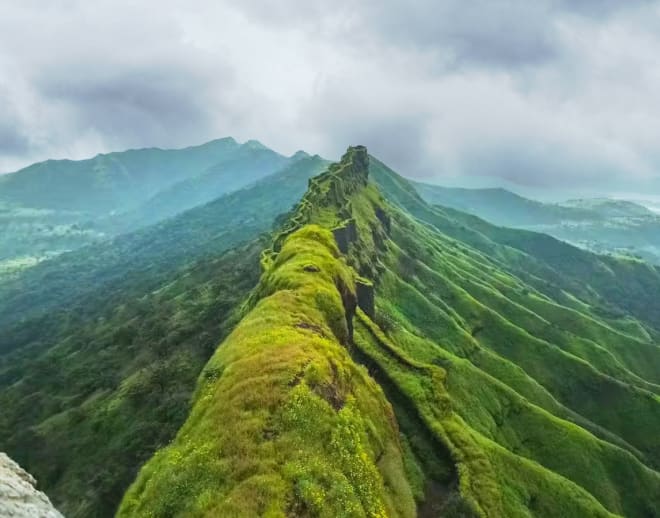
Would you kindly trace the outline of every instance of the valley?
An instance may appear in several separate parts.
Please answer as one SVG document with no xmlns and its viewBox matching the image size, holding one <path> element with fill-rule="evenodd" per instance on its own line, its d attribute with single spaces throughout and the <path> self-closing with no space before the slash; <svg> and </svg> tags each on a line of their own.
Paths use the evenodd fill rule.
<svg viewBox="0 0 660 518">
<path fill-rule="evenodd" d="M 660 216 L 653 209 L 652 203 L 646 202 L 650 207 L 625 200 L 605 198 L 576 199 L 560 203 L 544 203 L 523 197 L 504 189 L 474 189 L 448 188 L 415 182 L 415 187 L 427 202 L 473 214 L 498 225 L 535 231 L 547 234 L 593 252 L 640 259 L 660 265 Z"/>
<path fill-rule="evenodd" d="M 594 254 L 543 234 L 497 226 L 462 211 L 425 202 L 415 186 L 359 146 L 350 148 L 338 164 L 308 155 L 248 186 L 154 224 L 44 261 L 0 282 L 0 405 L 0 440 L 7 452 L 40 481 L 40 486 L 66 516 L 280 515 L 431 516 L 650 516 L 660 504 L 660 445 L 654 430 L 660 429 L 660 310 L 660 269 L 641 260 Z"/>
</svg>

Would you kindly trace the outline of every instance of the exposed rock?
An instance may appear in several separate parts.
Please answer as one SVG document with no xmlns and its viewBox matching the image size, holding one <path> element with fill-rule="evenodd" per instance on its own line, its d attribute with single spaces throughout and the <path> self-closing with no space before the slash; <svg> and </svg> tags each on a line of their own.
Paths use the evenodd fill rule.
<svg viewBox="0 0 660 518">
<path fill-rule="evenodd" d="M 391 232 L 391 217 L 385 211 L 382 207 L 378 206 L 375 210 L 375 214 L 378 219 L 381 223 L 385 232 L 389 235 Z"/>
<path fill-rule="evenodd" d="M 341 220 L 350 220 L 352 216 L 352 209 L 349 197 L 364 187 L 368 182 L 369 154 L 364 146 L 349 147 L 339 163 L 331 164 L 325 172 L 315 177 L 309 179 L 308 190 L 289 217 L 287 224 L 274 239 L 272 250 L 276 252 L 280 250 L 282 245 L 288 236 L 306 224 L 310 222 L 315 207 L 333 207 Z M 347 253 L 348 246 L 355 238 L 357 230 L 354 223 L 345 221 L 335 233 L 341 252 Z"/>
<path fill-rule="evenodd" d="M 36 480 L 5 454 L 0 452 L 0 517 L 17 518 L 62 518 L 61 514 L 55 509 L 46 495 L 35 488 Z"/>
<path fill-rule="evenodd" d="M 372 284 L 365 280 L 357 279 L 356 286 L 358 305 L 371 319 L 375 319 L 375 308 L 374 289 Z"/>
<path fill-rule="evenodd" d="M 357 240 L 357 227 L 354 219 L 349 219 L 340 226 L 332 230 L 336 242 L 340 251 L 344 254 L 348 253 L 350 243 L 351 243 Z"/>
</svg>

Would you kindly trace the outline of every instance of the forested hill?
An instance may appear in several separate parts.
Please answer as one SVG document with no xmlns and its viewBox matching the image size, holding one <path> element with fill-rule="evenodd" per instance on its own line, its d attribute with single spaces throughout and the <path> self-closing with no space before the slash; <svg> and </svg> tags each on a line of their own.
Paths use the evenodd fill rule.
<svg viewBox="0 0 660 518">
<path fill-rule="evenodd" d="M 660 293 L 658 270 L 579 251 L 557 241 L 514 231 L 502 232 L 480 220 L 426 205 L 409 184 L 357 146 L 312 182 L 305 196 L 262 254 L 262 278 L 242 308 L 242 319 L 218 348 L 198 379 L 192 410 L 173 442 L 148 461 L 124 498 L 118 515 L 309 516 L 435 516 L 652 516 L 660 506 L 660 398 L 660 358 L 656 308 L 649 297 L 646 310 L 631 300 L 639 290 L 645 294 Z"/>
<path fill-rule="evenodd" d="M 358 146 L 335 165 L 305 154 L 260 181 L 144 229 L 52 258 L 0 283 L 0 445 L 39 480 L 40 487 L 66 516 L 273 516 L 533 516 L 537 517 L 654 516 L 660 505 L 660 306 L 659 269 L 637 260 L 596 255 L 543 234 L 495 226 L 475 216 L 426 203 L 409 182 Z"/>
<path fill-rule="evenodd" d="M 84 160 L 50 160 L 33 164 L 16 172 L 0 176 L 0 200 L 24 207 L 56 210 L 81 211 L 93 214 L 104 214 L 112 211 L 121 212 L 132 208 L 146 201 L 160 191 L 181 181 L 199 176 L 214 167 L 221 167 L 224 163 L 247 156 L 251 153 L 266 153 L 275 161 L 283 162 L 286 158 L 253 141 L 241 145 L 230 136 L 197 146 L 180 149 L 139 149 L 103 154 Z"/>
<path fill-rule="evenodd" d="M 14 173 L 0 176 L 0 281 L 42 261 L 89 244 L 95 244 L 125 233 L 157 223 L 251 185 L 311 157 L 302 151 L 286 157 L 253 140 L 240 144 L 232 138 L 223 138 L 202 145 L 180 149 L 140 149 L 99 155 L 87 160 L 51 160 L 35 164 Z"/>
<path fill-rule="evenodd" d="M 135 283 L 155 289 L 160 281 L 171 272 L 203 256 L 213 256 L 270 229 L 275 217 L 288 210 L 304 192 L 309 178 L 322 170 L 327 162 L 316 156 L 302 159 L 255 184 L 194 208 L 160 223 L 70 252 L 41 263 L 0 284 L 0 325 L 8 326 L 17 321 L 55 310 L 67 309 L 83 300 L 87 293 L 103 292 L 106 297 L 113 292 L 121 293 Z"/>
<path fill-rule="evenodd" d="M 231 328 L 232 315 L 259 277 L 259 254 L 266 241 L 259 240 L 260 233 L 269 232 L 277 216 L 289 210 L 306 190 L 308 178 L 321 172 L 328 164 L 318 157 L 308 157 L 253 185 L 154 226 L 50 259 L 0 284 L 0 446 L 34 474 L 42 488 L 66 516 L 112 516 L 122 496 L 140 466 L 156 449 L 169 441 L 185 418 L 195 380 L 222 336 Z"/>
<path fill-rule="evenodd" d="M 624 200 L 599 198 L 570 200 L 562 203 L 545 203 L 520 196 L 510 191 L 498 188 L 484 189 L 449 188 L 421 183 L 414 183 L 415 188 L 427 202 L 476 215 L 494 224 L 546 233 L 589 250 L 614 255 L 641 258 L 660 265 L 660 216 L 642 205 Z"/>
</svg>

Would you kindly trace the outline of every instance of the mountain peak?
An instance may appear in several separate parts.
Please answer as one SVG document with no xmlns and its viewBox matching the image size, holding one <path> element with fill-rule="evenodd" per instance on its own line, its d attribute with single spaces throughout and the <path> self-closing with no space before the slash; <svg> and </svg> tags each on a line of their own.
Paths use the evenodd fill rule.
<svg viewBox="0 0 660 518">
<path fill-rule="evenodd" d="M 332 165 L 329 170 L 331 173 L 344 179 L 357 179 L 365 183 L 368 181 L 369 161 L 369 155 L 366 147 L 361 145 L 349 147 L 338 163 Z"/>
<path fill-rule="evenodd" d="M 295 209 L 287 225 L 274 240 L 273 250 L 279 250 L 285 238 L 303 226 L 309 223 L 323 211 L 332 214 L 332 226 L 339 225 L 341 221 L 350 217 L 350 205 L 348 201 L 349 197 L 358 192 L 368 184 L 369 155 L 365 146 L 356 146 L 348 148 L 339 162 L 332 163 L 323 173 L 309 180 L 309 188 Z"/>
<path fill-rule="evenodd" d="M 210 141 L 202 145 L 206 145 L 225 144 L 225 145 L 230 144 L 237 145 L 238 143 L 234 137 L 230 136 L 226 136 L 226 137 L 217 138 Z"/>
<path fill-rule="evenodd" d="M 46 518 L 62 518 L 61 514 L 55 509 L 46 495 L 36 489 L 36 482 L 34 478 L 4 453 L 0 452 L 0 515 L 5 516 L 23 517 L 38 516 Z"/>
<path fill-rule="evenodd" d="M 307 158 L 311 156 L 310 154 L 303 150 L 299 150 L 297 151 L 289 158 L 297 160 L 298 159 Z"/>
<path fill-rule="evenodd" d="M 244 147 L 247 147 L 253 149 L 269 149 L 269 148 L 259 141 L 254 139 L 250 139 L 243 144 Z"/>
<path fill-rule="evenodd" d="M 349 147 L 342 157 L 339 162 L 331 164 L 325 172 L 317 177 L 310 180 L 310 188 L 307 194 L 314 197 L 315 202 L 321 205 L 342 205 L 344 199 L 366 185 L 368 180 L 369 170 L 369 156 L 366 147 L 362 146 Z"/>
</svg>

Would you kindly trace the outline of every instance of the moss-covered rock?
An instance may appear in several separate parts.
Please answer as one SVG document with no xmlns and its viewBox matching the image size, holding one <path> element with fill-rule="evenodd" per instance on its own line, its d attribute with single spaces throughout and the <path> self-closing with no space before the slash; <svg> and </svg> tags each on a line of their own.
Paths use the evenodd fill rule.
<svg viewBox="0 0 660 518">
<path fill-rule="evenodd" d="M 652 516 L 660 502 L 660 476 L 657 471 L 660 392 L 651 367 L 660 361 L 657 346 L 618 332 L 575 295 L 560 291 L 542 292 L 535 276 L 549 271 L 531 257 L 494 242 L 424 203 L 404 180 L 370 161 L 365 149 L 357 146 L 310 183 L 310 188 L 261 259 L 264 272 L 245 307 L 246 316 L 217 351 L 202 375 L 191 415 L 174 442 L 147 463 L 122 504 L 120 515 L 287 516 L 384 516 L 575 517 Z M 371 167 L 394 203 L 386 201 L 368 178 Z"/>
<path fill-rule="evenodd" d="M 341 257 L 330 231 L 310 224 L 288 236 L 257 288 L 258 302 L 216 352 L 201 378 L 191 414 L 172 445 L 159 452 L 143 469 L 122 503 L 118 516 L 327 516 L 412 517 L 416 512 L 411 490 L 405 475 L 402 450 L 392 409 L 380 389 L 363 368 L 353 362 L 344 345 L 350 341 L 349 326 L 356 301 L 354 273 Z"/>
<path fill-rule="evenodd" d="M 375 318 L 375 298 L 374 287 L 372 283 L 366 279 L 358 278 L 356 281 L 356 289 L 358 305 L 371 319 Z"/>
</svg>

